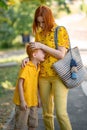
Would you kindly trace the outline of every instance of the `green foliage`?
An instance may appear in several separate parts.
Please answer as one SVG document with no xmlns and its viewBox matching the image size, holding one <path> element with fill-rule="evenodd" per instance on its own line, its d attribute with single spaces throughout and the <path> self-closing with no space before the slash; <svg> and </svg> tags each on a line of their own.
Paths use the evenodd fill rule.
<svg viewBox="0 0 87 130">
<path fill-rule="evenodd" d="M 0 3 L 0 24 L 4 22 L 5 20 L 6 22 L 5 12 L 7 8 L 6 0 L 1 0 Z"/>
<path fill-rule="evenodd" d="M 0 8 L 7 9 L 7 7 L 6 0 L 0 0 Z"/>
<path fill-rule="evenodd" d="M 57 0 L 58 6 L 58 11 L 61 12 L 59 11 L 64 11 L 68 13 L 68 14 L 71 13 L 70 8 L 68 7 L 66 2 L 64 1 L 66 0 L 59 0 L 58 2 Z"/>
<path fill-rule="evenodd" d="M 15 36 L 15 32 L 13 26 L 15 20 L 13 19 L 12 14 L 13 13 L 12 8 L 11 8 L 7 10 L 3 10 L 3 12 L 0 18 L 3 20 L 1 20 L 2 22 L 0 24 L 0 47 L 3 48 L 7 48 L 12 47 L 12 41 Z"/>
<path fill-rule="evenodd" d="M 7 48 L 12 47 L 12 44 L 11 44 L 14 37 L 14 31 L 12 27 L 7 23 L 3 23 L 1 27 L 0 34 L 0 40 L 1 38 L 0 43 L 0 47 L 3 48 Z"/>
<path fill-rule="evenodd" d="M 83 1 L 81 5 L 80 6 L 81 11 L 85 12 L 87 15 L 87 4 Z"/>
<path fill-rule="evenodd" d="M 4 10 L 1 17 L 0 18 L 1 20 L 2 18 L 2 22 L 0 24 L 0 48 L 7 48 L 12 47 L 16 44 L 13 44 L 14 39 L 19 35 L 23 34 L 27 32 L 28 34 L 32 34 L 32 25 L 34 12 L 38 5 L 39 6 L 41 4 L 40 1 L 36 2 L 32 1 L 29 1 L 25 2 L 21 2 L 9 7 L 8 10 Z"/>
<path fill-rule="evenodd" d="M 16 17 L 17 17 L 16 20 L 14 27 L 16 31 L 17 34 L 23 34 L 27 32 L 28 34 L 32 34 L 32 24 L 34 16 L 35 9 L 41 4 L 40 1 L 36 1 L 38 0 L 34 1 L 28 1 L 24 2 L 24 1 L 15 6 L 14 11 L 15 9 Z"/>
<path fill-rule="evenodd" d="M 46 0 L 41 0 L 39 1 L 43 4 L 46 4 Z"/>
<path fill-rule="evenodd" d="M 56 2 L 56 7 L 59 7 L 54 10 L 60 11 L 63 10 L 68 12 L 69 13 L 70 11 L 66 4 L 65 5 L 65 0 L 59 0 L 61 1 L 56 0 L 52 1 L 53 0 L 28 0 L 24 1 L 26 0 L 21 0 L 21 3 L 20 0 L 15 0 L 15 4 L 14 6 L 10 6 L 9 5 L 8 10 L 4 10 L 3 7 L 0 11 L 0 15 L 1 13 L 0 18 L 0 48 L 8 48 L 12 47 L 17 44 L 14 44 L 13 42 L 15 38 L 16 40 L 16 37 L 22 34 L 28 33 L 28 34 L 32 35 L 32 24 L 34 16 L 35 9 L 40 5 L 43 4 L 52 5 L 52 6 L 54 5 L 53 2 Z M 5 0 L 0 0 L 3 1 Z"/>
<path fill-rule="evenodd" d="M 32 31 L 32 26 L 33 14 L 34 12 L 32 8 L 35 8 L 35 5 L 31 5 L 30 7 L 30 3 L 26 2 L 24 2 L 20 3 L 15 9 L 16 9 L 16 19 L 14 27 L 16 31 L 17 34 L 22 34 L 26 32 L 31 33 Z"/>
<path fill-rule="evenodd" d="M 21 0 L 21 2 L 34 2 L 34 3 L 39 3 L 39 4 L 46 4 L 46 2 L 47 0 L 34 0 L 32 1 L 32 0 Z M 49 0 L 48 1 L 49 1 Z"/>
</svg>

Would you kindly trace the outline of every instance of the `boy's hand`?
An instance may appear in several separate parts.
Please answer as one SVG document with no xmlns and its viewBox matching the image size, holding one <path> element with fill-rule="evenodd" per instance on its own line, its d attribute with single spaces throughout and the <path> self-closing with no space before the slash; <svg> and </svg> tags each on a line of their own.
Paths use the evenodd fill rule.
<svg viewBox="0 0 87 130">
<path fill-rule="evenodd" d="M 21 101 L 21 105 L 20 103 L 21 110 L 26 110 L 27 109 L 27 105 L 25 101 Z"/>
<path fill-rule="evenodd" d="M 38 103 L 38 108 L 40 108 L 42 106 L 41 101 L 39 98 Z"/>
</svg>

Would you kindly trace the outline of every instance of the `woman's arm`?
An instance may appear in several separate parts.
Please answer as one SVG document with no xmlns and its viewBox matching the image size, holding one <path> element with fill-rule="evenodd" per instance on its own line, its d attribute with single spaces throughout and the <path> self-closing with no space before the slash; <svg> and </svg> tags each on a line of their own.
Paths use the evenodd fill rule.
<svg viewBox="0 0 87 130">
<path fill-rule="evenodd" d="M 65 56 L 65 54 L 67 51 L 68 50 L 64 47 L 58 47 L 58 50 L 52 48 L 47 46 L 48 45 L 45 45 L 39 42 L 34 42 L 36 43 L 31 44 L 31 47 L 35 49 L 36 48 L 38 48 L 43 49 L 43 50 L 56 58 L 61 59 Z"/>
<path fill-rule="evenodd" d="M 48 53 L 56 58 L 61 59 L 64 57 L 67 50 L 65 47 L 58 47 L 58 50 L 51 48 L 43 44 L 42 45 L 42 49 Z"/>
</svg>

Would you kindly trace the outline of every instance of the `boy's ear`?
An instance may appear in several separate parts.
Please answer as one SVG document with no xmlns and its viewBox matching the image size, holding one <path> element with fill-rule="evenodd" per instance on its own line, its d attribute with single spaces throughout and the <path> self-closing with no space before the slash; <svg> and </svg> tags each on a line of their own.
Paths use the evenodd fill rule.
<svg viewBox="0 0 87 130">
<path fill-rule="evenodd" d="M 36 52 L 33 52 L 32 56 L 33 54 L 33 57 L 36 57 Z"/>
</svg>

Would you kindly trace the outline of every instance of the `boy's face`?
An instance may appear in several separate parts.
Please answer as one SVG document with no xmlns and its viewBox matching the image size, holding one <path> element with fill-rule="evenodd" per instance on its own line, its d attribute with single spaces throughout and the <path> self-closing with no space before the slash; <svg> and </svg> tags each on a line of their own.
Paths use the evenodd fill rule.
<svg viewBox="0 0 87 130">
<path fill-rule="evenodd" d="M 43 51 L 44 50 L 38 49 L 36 53 L 36 57 L 35 58 L 40 62 L 45 60 L 45 52 Z"/>
</svg>

